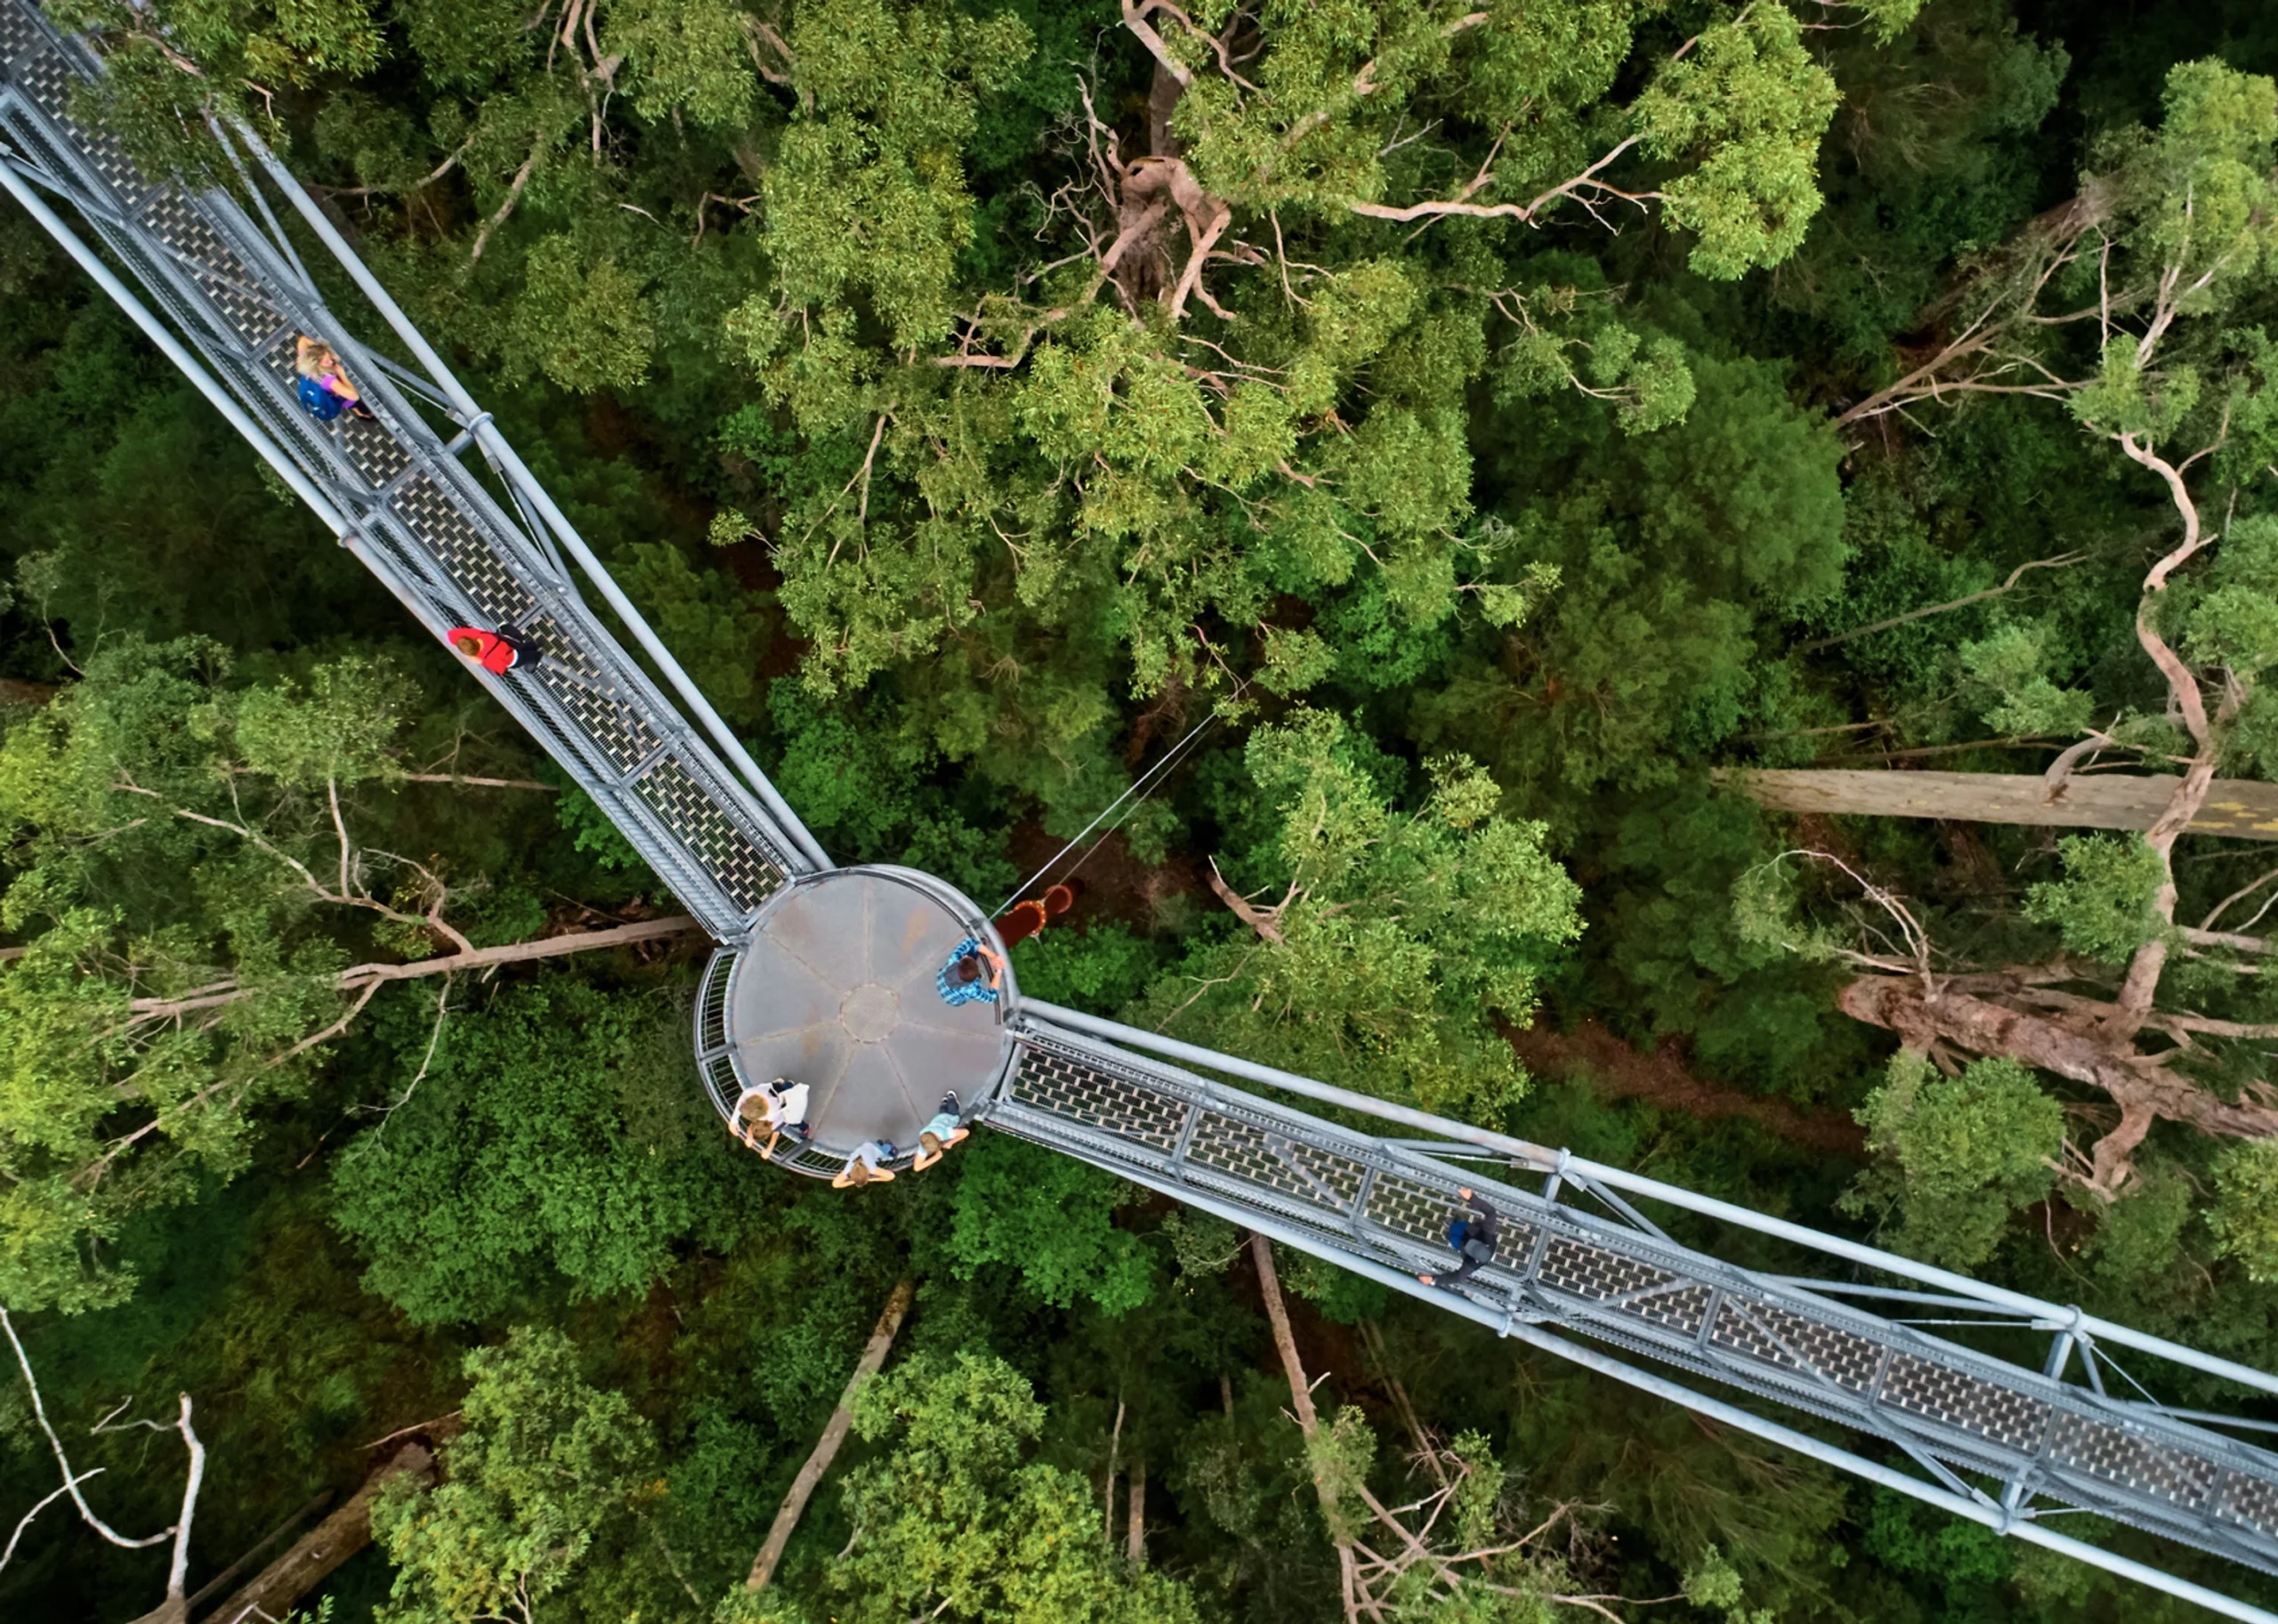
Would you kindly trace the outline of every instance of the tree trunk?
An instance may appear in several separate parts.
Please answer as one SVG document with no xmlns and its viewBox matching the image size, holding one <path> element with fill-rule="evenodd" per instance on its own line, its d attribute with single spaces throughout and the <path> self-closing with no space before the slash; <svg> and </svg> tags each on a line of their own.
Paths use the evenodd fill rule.
<svg viewBox="0 0 2278 1624">
<path fill-rule="evenodd" d="M 261 1620 L 284 1618 L 304 1596 L 371 1542 L 371 1500 L 378 1490 L 396 1477 L 408 1473 L 424 1487 L 435 1479 L 434 1458 L 422 1443 L 408 1442 L 348 1500 L 226 1602 L 208 1620 L 206 1624 L 261 1624 Z"/>
<path fill-rule="evenodd" d="M 1266 1236 L 1252 1232 L 1250 1247 L 1272 1331 L 1291 1392 L 1292 1409 L 1311 1454 L 1321 1428 L 1308 1381 L 1296 1345 Z M 1360 1588 L 1353 1542 L 1340 1532 L 1345 1519 L 1334 1488 L 1315 1466 L 1314 1481 L 1326 1525 L 1338 1555 L 1345 1614 L 1348 1624 L 1358 1624 Z"/>
<path fill-rule="evenodd" d="M 594 931 L 578 932 L 400 963 L 375 962 L 343 969 L 335 978 L 335 987 L 343 993 L 366 991 L 381 983 L 490 970 L 497 967 L 608 949 L 699 931 L 703 928 L 693 917 L 683 915 L 626 924 Z M 130 1000 L 129 1011 L 141 1017 L 163 1019 L 230 1005 L 250 996 L 247 989 L 229 983 L 221 991 L 182 998 L 142 998 Z"/>
<path fill-rule="evenodd" d="M 1172 133 L 1171 119 L 1185 87 L 1163 61 L 1157 60 L 1148 99 L 1149 155 L 1166 159 L 1183 157 L 1183 145 Z"/>
<path fill-rule="evenodd" d="M 1970 821 L 2150 831 L 2168 808 L 2182 780 L 2170 775 L 2100 774 L 2067 777 L 2053 794 L 2041 775 L 1879 770 L 1731 770 L 1714 774 L 1715 780 L 1771 809 L 1791 812 L 1926 818 Z M 2278 784 L 2217 779 L 2187 824 L 2188 833 L 2278 841 Z"/>
<path fill-rule="evenodd" d="M 194 1613 L 215 1593 L 234 1581 L 276 1542 L 314 1512 L 323 1509 L 335 1496 L 328 1488 L 319 1492 L 291 1513 L 268 1534 L 186 1600 L 186 1609 Z"/>
<path fill-rule="evenodd" d="M 808 1503 L 828 1471 L 851 1428 L 852 1406 L 862 1387 L 883 1366 L 914 1298 L 914 1281 L 905 1278 L 893 1289 L 849 1382 L 814 1449 L 796 1478 L 754 1563 L 747 1581 L 747 1589 L 758 1590 L 768 1586 Z"/>
<path fill-rule="evenodd" d="M 1146 1463 L 1143 1456 L 1134 1459 L 1129 1476 L 1127 1559 L 1129 1566 L 1135 1570 L 1144 1566 Z"/>
</svg>

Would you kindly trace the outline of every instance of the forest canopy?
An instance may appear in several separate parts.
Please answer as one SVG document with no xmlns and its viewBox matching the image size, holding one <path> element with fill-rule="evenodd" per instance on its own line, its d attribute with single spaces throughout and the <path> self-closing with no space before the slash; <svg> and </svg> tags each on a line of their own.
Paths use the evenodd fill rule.
<svg viewBox="0 0 2278 1624">
<path fill-rule="evenodd" d="M 2278 14 L 2266 5 L 1910 0 L 50 0 L 108 66 L 76 104 L 150 166 L 233 185 L 218 126 L 256 130 L 415 316 L 836 860 L 921 868 L 990 907 L 1033 877 L 1077 881 L 1073 908 L 1012 952 L 1021 991 L 1682 1184 L 2260 1366 L 2278 1369 L 2278 863 L 2210 820 L 2277 780 Z M 848 1192 L 783 1175 L 721 1130 L 686 1043 L 707 942 L 627 842 L 12 206 L 0 219 L 0 1297 L 19 1383 L 0 1402 L 0 1611 L 28 1618 L 227 1617 L 240 1596 L 304 1619 L 819 1624 L 824 1620 L 2015 1624 L 2187 1616 L 2183 1606 L 1744 1437 L 986 1126 L 930 1171 Z M 2267 1580 L 2084 1517 L 2074 1532 L 2271 1606 Z M 259 1589 L 272 1557 L 327 1539 L 357 1554 L 296 1588 Z M 2110 828 L 2070 820 L 2092 788 L 2129 781 L 2151 811 Z M 2218 1409 L 2238 1391 L 2197 1378 L 2161 1397 Z"/>
</svg>

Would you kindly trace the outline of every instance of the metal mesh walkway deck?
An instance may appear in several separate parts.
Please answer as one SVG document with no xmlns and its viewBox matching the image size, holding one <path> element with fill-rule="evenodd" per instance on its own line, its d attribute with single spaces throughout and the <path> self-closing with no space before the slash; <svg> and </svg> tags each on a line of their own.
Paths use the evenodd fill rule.
<svg viewBox="0 0 2278 1624">
<path fill-rule="evenodd" d="M 165 312 L 279 455 L 313 488 L 340 537 L 433 634 L 458 625 L 520 626 L 544 652 L 541 663 L 499 678 L 476 671 L 498 699 L 603 808 L 658 874 L 718 939 L 730 940 L 787 875 L 814 869 L 811 839 L 740 780 L 582 600 L 542 525 L 508 507 L 461 459 L 489 425 L 445 440 L 418 408 L 423 403 L 464 422 L 439 382 L 385 363 L 332 314 L 281 236 L 270 237 L 231 195 L 144 177 L 108 133 L 89 131 L 74 117 L 73 90 L 98 69 L 85 47 L 58 36 L 22 0 L 0 0 L 0 133 L 14 159 L 12 178 L 68 199 Z M 377 420 L 318 423 L 295 400 L 294 343 L 303 334 L 323 339 L 341 356 Z M 501 470 L 505 497 L 520 505 L 510 467 Z"/>
<path fill-rule="evenodd" d="M 1031 1012 L 1022 1019 L 1017 1069 L 989 1119 L 990 1126 L 1070 1154 L 1513 1334 L 1552 1327 L 1676 1369 L 1691 1378 L 1792 1407 L 1894 1444 L 1951 1495 L 1975 1503 L 1991 1523 L 2010 1524 L 2059 1507 L 2089 1510 L 2278 1574 L 2278 1456 L 2104 1392 L 2104 1361 L 2056 1306 L 2031 1328 L 2079 1349 L 2088 1385 L 2059 1379 L 2066 1360 L 2022 1365 L 1860 1310 L 1805 1282 L 1754 1274 L 1674 1242 L 1619 1199 L 1606 1218 L 1559 1201 L 1557 1176 L 1541 1192 L 1477 1175 L 1440 1158 L 1214 1081 Z M 1505 1215 L 1498 1257 L 1458 1295 L 1414 1280 L 1452 1265 L 1444 1231 L 1460 1209 L 1458 1187 L 1476 1189 Z M 2015 1327 L 2015 1308 L 1991 1298 L 1940 1302 Z"/>
</svg>

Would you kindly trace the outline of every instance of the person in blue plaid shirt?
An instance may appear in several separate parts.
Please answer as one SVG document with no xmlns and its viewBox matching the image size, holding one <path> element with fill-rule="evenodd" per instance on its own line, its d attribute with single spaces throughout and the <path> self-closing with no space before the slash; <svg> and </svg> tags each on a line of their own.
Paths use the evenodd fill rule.
<svg viewBox="0 0 2278 1624">
<path fill-rule="evenodd" d="M 1003 964 L 1001 957 L 973 936 L 966 937 L 953 949 L 936 977 L 937 990 L 945 1003 L 952 1006 L 976 1001 L 994 1003 L 998 999 Z"/>
</svg>

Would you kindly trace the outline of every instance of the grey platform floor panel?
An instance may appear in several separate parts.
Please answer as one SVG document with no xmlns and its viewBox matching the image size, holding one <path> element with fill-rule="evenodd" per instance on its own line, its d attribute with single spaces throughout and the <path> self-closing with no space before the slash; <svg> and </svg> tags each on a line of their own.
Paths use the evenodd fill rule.
<svg viewBox="0 0 2278 1624">
<path fill-rule="evenodd" d="M 752 942 L 738 961 L 729 992 L 727 1022 L 744 1076 L 756 1084 L 779 1076 L 810 1087 L 809 1127 L 818 1146 L 844 1153 L 866 1140 L 889 1140 L 908 1150 L 948 1090 L 969 1103 L 988 1089 L 1003 1067 L 1013 1040 L 995 1005 L 982 1000 L 949 1006 L 937 991 L 936 975 L 971 928 L 939 895 L 892 872 L 855 869 L 812 879 L 783 894 L 760 918 Z"/>
</svg>

